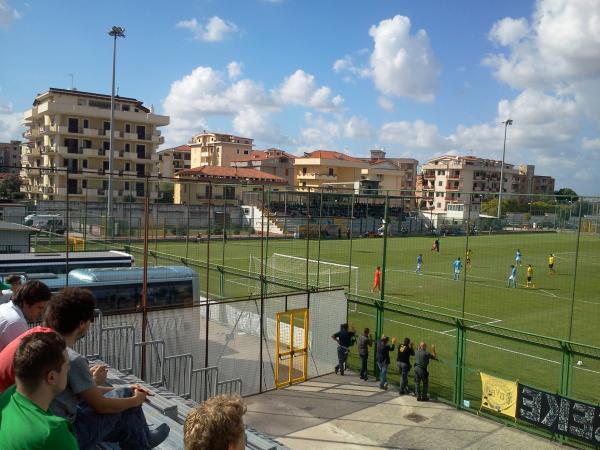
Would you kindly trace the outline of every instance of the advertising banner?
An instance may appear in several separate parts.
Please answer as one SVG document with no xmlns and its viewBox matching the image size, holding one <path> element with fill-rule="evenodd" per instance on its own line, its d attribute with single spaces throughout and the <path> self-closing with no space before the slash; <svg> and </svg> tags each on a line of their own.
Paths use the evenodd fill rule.
<svg viewBox="0 0 600 450">
<path fill-rule="evenodd" d="M 555 433 L 582 440 L 594 445 L 600 445 L 600 407 L 577 401 L 558 395 L 539 390 L 519 383 L 518 392 L 517 419 L 525 421 Z"/>
</svg>

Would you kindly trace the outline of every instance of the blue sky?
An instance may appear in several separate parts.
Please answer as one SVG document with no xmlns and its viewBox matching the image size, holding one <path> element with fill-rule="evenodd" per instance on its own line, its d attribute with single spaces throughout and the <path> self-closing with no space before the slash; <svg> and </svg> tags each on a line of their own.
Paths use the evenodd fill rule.
<svg viewBox="0 0 600 450">
<path fill-rule="evenodd" d="M 507 156 L 508 162 L 536 164 L 536 173 L 556 176 L 558 187 L 569 186 L 584 194 L 600 194 L 593 177 L 600 167 L 600 101 L 600 2 L 593 0 L 517 0 L 500 2 L 420 0 L 321 1 L 305 0 L 222 0 L 118 2 L 42 1 L 0 0 L 0 52 L 3 62 L 0 74 L 0 140 L 19 138 L 20 113 L 29 107 L 35 95 L 52 87 L 69 88 L 73 73 L 77 89 L 105 93 L 110 91 L 112 42 L 105 32 L 113 25 L 125 26 L 127 37 L 118 42 L 117 81 L 121 95 L 135 97 L 171 118 L 171 125 L 164 130 L 168 145 L 179 145 L 202 129 L 229 132 L 254 138 L 258 148 L 277 146 L 296 153 L 325 147 L 364 156 L 370 148 L 384 147 L 390 156 L 412 156 L 422 162 L 435 155 L 449 153 L 501 158 L 503 132 L 501 121 L 510 116 L 515 123 L 508 131 Z"/>
</svg>

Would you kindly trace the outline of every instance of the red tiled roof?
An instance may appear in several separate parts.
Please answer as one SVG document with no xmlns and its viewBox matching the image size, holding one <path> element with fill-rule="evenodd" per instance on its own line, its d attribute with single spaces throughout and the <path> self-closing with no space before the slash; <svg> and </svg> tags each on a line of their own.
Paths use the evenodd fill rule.
<svg viewBox="0 0 600 450">
<path fill-rule="evenodd" d="M 180 151 L 191 151 L 191 147 L 189 145 L 185 144 L 178 146 L 173 149 L 173 150 Z"/>
<path fill-rule="evenodd" d="M 211 166 L 202 166 L 197 168 L 185 169 L 177 172 L 176 176 L 191 176 L 195 178 L 202 178 L 211 181 L 226 181 L 230 180 L 243 181 L 241 180 L 269 183 L 286 183 L 286 179 L 254 169 L 229 167 Z"/>
<path fill-rule="evenodd" d="M 352 161 L 361 162 L 361 160 L 342 153 L 341 152 L 325 150 L 316 150 L 309 153 L 305 153 L 304 157 L 307 158 L 335 159 L 339 159 L 348 161 Z"/>
</svg>

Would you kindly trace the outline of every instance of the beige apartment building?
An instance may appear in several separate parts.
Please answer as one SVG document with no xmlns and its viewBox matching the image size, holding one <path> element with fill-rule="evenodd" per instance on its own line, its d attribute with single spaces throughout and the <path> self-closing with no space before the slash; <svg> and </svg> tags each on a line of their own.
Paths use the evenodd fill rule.
<svg viewBox="0 0 600 450">
<path fill-rule="evenodd" d="M 252 150 L 249 155 L 235 159 L 229 164 L 233 167 L 242 168 L 251 168 L 273 175 L 280 177 L 286 180 L 288 185 L 294 186 L 294 162 L 296 156 L 279 149 L 273 148 L 265 150 Z"/>
<path fill-rule="evenodd" d="M 355 182 L 361 179 L 362 169 L 368 168 L 369 164 L 363 160 L 335 151 L 317 150 L 312 152 L 306 153 L 301 157 L 296 157 L 294 162 L 295 170 L 295 183 L 298 190 L 308 190 L 305 188 L 318 189 L 324 184 L 331 185 L 337 184 L 341 185 Z"/>
<path fill-rule="evenodd" d="M 24 183 L 21 189 L 32 200 L 65 200 L 68 193 L 70 200 L 106 201 L 108 183 L 110 120 L 110 96 L 87 92 L 51 88 L 47 92 L 37 95 L 31 108 L 24 113 L 24 122 L 27 128 L 23 136 L 30 141 L 22 155 L 22 164 L 27 167 L 21 172 Z M 156 114 L 136 99 L 116 96 L 115 101 L 115 111 L 113 137 L 113 195 L 115 199 L 140 200 L 145 196 L 144 176 L 158 176 L 156 168 L 158 157 L 155 149 L 165 141 L 158 127 L 169 125 L 169 117 Z M 157 191 L 149 193 L 152 200 L 157 199 Z"/>
<path fill-rule="evenodd" d="M 485 194 L 491 194 L 498 193 L 500 188 L 500 174 L 502 162 L 494 160 L 478 158 L 473 156 L 451 156 L 447 155 L 431 159 L 422 166 L 423 184 L 423 200 L 426 208 L 431 210 L 435 213 L 443 213 L 447 211 L 462 211 L 465 205 L 470 203 L 470 193 Z M 504 178 L 503 193 L 508 197 L 519 192 L 520 177 L 518 169 L 514 165 L 505 163 L 503 173 Z"/>
<path fill-rule="evenodd" d="M 169 178 L 173 178 L 178 171 L 191 168 L 191 147 L 188 145 L 182 145 L 175 147 L 161 150 L 157 153 L 158 155 L 157 169 L 161 177 Z"/>
<path fill-rule="evenodd" d="M 553 195 L 555 187 L 555 179 L 550 176 L 545 176 L 535 175 L 535 165 L 519 165 L 520 181 L 520 185 L 519 190 L 521 194 L 527 194 L 527 201 L 534 200 L 535 196 Z"/>
<path fill-rule="evenodd" d="M 253 139 L 233 135 L 209 132 L 204 131 L 192 137 L 190 145 L 191 149 L 191 167 L 194 168 L 208 165 L 213 166 L 229 167 L 231 161 L 248 155 L 252 152 Z"/>
<path fill-rule="evenodd" d="M 11 140 L 10 142 L 4 143 L 0 143 L 0 172 L 5 173 L 19 174 L 20 170 L 19 166 L 21 165 L 21 141 L 15 140 Z"/>
</svg>

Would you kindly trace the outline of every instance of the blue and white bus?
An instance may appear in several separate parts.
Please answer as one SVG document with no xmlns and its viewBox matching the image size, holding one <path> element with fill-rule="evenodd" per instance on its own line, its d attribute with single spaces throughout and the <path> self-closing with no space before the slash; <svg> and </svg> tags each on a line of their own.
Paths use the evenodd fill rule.
<svg viewBox="0 0 600 450">
<path fill-rule="evenodd" d="M 98 269 L 78 269 L 68 272 L 68 286 L 89 289 L 94 295 L 97 302 L 97 308 L 101 310 L 103 314 L 128 313 L 138 311 L 142 306 L 143 268 L 102 268 Z M 182 266 L 156 266 L 148 268 L 147 287 L 147 305 L 149 309 L 160 309 L 172 307 L 181 307 L 194 305 L 200 302 L 198 283 L 198 274 L 188 267 Z M 50 278 L 40 278 L 41 281 L 48 285 L 52 292 L 56 292 L 66 286 L 66 275 L 57 275 Z"/>
</svg>

